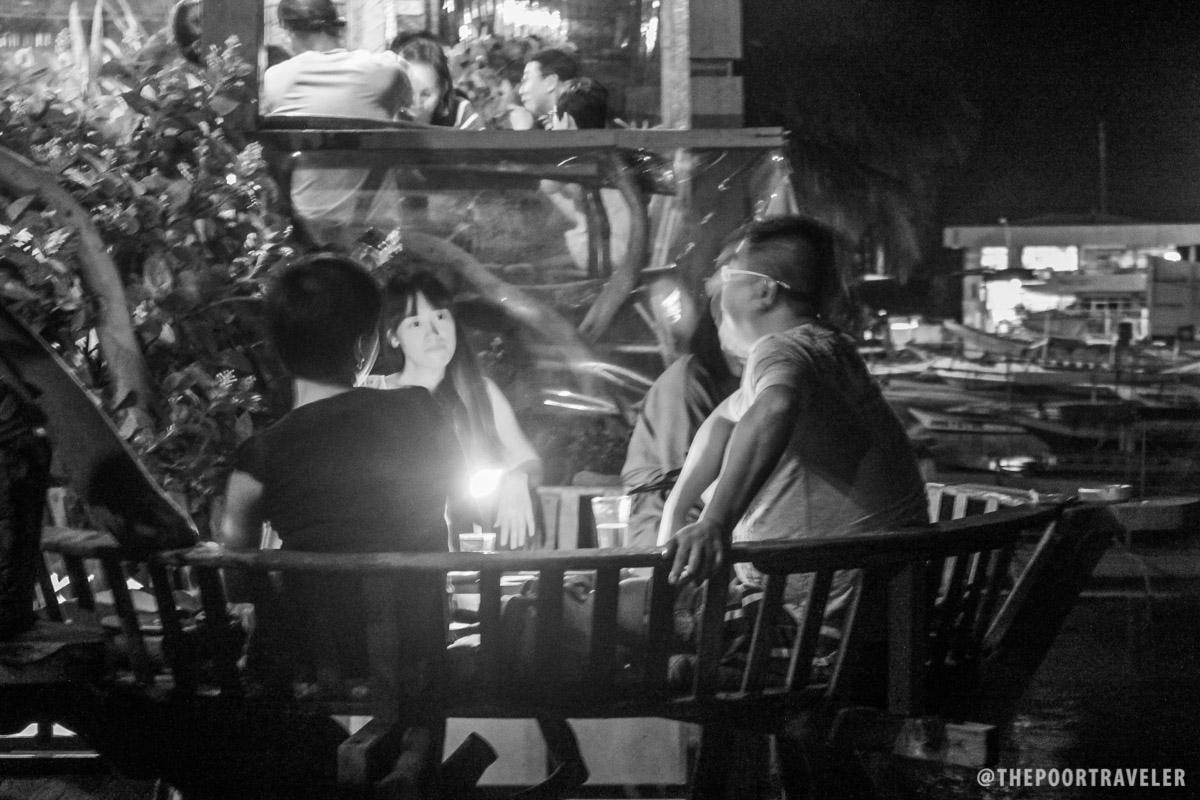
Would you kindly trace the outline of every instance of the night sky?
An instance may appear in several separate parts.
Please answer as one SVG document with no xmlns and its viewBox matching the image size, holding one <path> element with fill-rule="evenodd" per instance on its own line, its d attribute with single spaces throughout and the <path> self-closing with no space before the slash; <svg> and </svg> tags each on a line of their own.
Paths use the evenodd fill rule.
<svg viewBox="0 0 1200 800">
<path fill-rule="evenodd" d="M 1189 2 L 1100 2 L 1073 3 L 985 3 L 967 47 L 959 56 L 968 95 L 980 113 L 978 140 L 964 168 L 952 172 L 944 190 L 947 222 L 990 222 L 1003 215 L 1013 220 L 1053 212 L 1086 212 L 1100 209 L 1098 123 L 1104 119 L 1107 144 L 1109 213 L 1158 221 L 1200 221 L 1200 4 Z"/>
<path fill-rule="evenodd" d="M 986 0 L 803 0 L 745 0 L 748 123 L 779 123 L 777 116 L 763 111 L 781 89 L 748 84 L 752 75 L 794 74 L 792 85 L 814 94 L 837 80 L 836 66 L 821 70 L 836 57 L 870 63 L 883 80 L 915 85 L 909 96 L 892 90 L 892 103 L 902 106 L 954 107 L 951 98 L 963 98 L 974 113 L 968 115 L 965 161 L 941 170 L 941 215 L 945 223 L 993 223 L 1000 217 L 1017 220 L 1048 213 L 1085 213 L 1100 210 L 1098 124 L 1105 121 L 1108 165 L 1107 213 L 1156 221 L 1200 221 L 1200 3 L 1184 0 L 1043 2 Z M 898 123 L 898 129 L 920 130 L 933 119 L 926 110 Z M 819 100 L 825 106 L 847 93 L 841 86 Z M 893 108 L 883 115 L 884 127 L 904 113 Z"/>
</svg>

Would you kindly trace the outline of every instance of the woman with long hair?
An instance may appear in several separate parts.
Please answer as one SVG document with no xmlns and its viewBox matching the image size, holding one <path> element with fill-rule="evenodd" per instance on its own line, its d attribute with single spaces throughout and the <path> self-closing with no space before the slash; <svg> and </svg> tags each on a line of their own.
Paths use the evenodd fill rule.
<svg viewBox="0 0 1200 800">
<path fill-rule="evenodd" d="M 455 89 L 447 57 L 438 42 L 425 36 L 412 35 L 405 39 L 399 36 L 392 46 L 412 84 L 412 99 L 407 111 L 414 121 L 425 124 L 469 130 L 482 130 L 485 124 L 468 99 L 458 94 Z"/>
<path fill-rule="evenodd" d="M 491 506 L 485 528 L 495 523 L 501 548 L 522 548 L 532 539 L 536 526 L 530 489 L 541 476 L 541 461 L 519 426 L 511 405 L 495 383 L 483 375 L 453 310 L 453 294 L 432 274 L 423 270 L 395 275 L 385 287 L 384 333 L 395 371 L 371 383 L 384 389 L 418 386 L 427 388 L 452 417 L 472 473 L 472 490 L 484 508 Z"/>
</svg>

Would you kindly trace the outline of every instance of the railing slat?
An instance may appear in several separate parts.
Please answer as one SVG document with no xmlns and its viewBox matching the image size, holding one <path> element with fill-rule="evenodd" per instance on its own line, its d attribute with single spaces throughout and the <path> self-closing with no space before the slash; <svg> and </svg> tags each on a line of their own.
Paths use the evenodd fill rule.
<svg viewBox="0 0 1200 800">
<path fill-rule="evenodd" d="M 719 674 L 723 645 L 724 622 L 731 572 L 729 561 L 725 558 L 715 573 L 703 585 L 704 603 L 697 632 L 697 653 L 693 686 L 693 694 L 699 698 L 711 696 L 719 687 Z"/>
<path fill-rule="evenodd" d="M 979 609 L 994 560 L 994 549 L 974 554 L 970 557 L 969 571 L 964 589 L 964 598 L 959 618 L 955 623 L 955 637 L 949 652 L 954 662 L 961 663 L 964 659 L 974 657 L 971 652 L 978 644 L 978 640 L 974 637 Z"/>
<path fill-rule="evenodd" d="M 651 580 L 650 610 L 646 648 L 645 682 L 647 690 L 654 691 L 666 686 L 668 679 L 670 651 L 674 633 L 674 610 L 676 590 L 668 581 L 669 565 L 664 562 L 654 568 Z"/>
<path fill-rule="evenodd" d="M 187 650 L 179 611 L 175 601 L 173 583 L 167 569 L 161 564 L 152 560 L 147 565 L 163 631 L 163 648 L 167 661 L 171 668 L 177 688 L 190 693 L 195 687 L 195 664 L 191 653 Z"/>
<path fill-rule="evenodd" d="M 997 550 L 980 608 L 972 630 L 972 636 L 974 640 L 981 643 L 991 623 L 993 617 L 999 605 L 1000 599 L 1005 587 L 1015 548 L 1010 547 Z"/>
<path fill-rule="evenodd" d="M 887 610 L 888 618 L 888 706 L 892 713 L 909 715 L 924 712 L 926 703 L 926 690 L 924 669 L 926 661 L 925 590 L 923 585 L 926 572 L 924 564 L 910 563 L 900 568 L 889 581 Z"/>
<path fill-rule="evenodd" d="M 215 676 L 222 688 L 235 694 L 240 691 L 241 686 L 236 662 L 237 656 L 230 647 L 229 624 L 230 624 L 225 592 L 218 570 L 207 567 L 198 567 L 193 572 L 201 593 L 201 601 L 205 616 L 205 627 L 213 643 Z M 266 582 L 267 576 L 260 574 L 255 579 Z M 250 584 L 254 591 L 254 582 Z"/>
<path fill-rule="evenodd" d="M 535 636 L 534 673 L 543 678 L 543 682 L 552 685 L 556 683 L 561 673 L 563 594 L 564 570 L 546 567 L 540 571 L 538 583 L 538 595 L 536 603 L 537 615 Z"/>
<path fill-rule="evenodd" d="M 961 621 L 960 617 L 964 601 L 963 588 L 971 555 L 958 555 L 949 560 L 945 569 L 943 581 L 944 588 L 939 594 L 938 600 L 933 606 L 930 650 L 932 659 L 935 666 L 944 662 L 954 641 L 955 629 Z"/>
<path fill-rule="evenodd" d="M 44 554 L 39 554 L 40 559 L 36 575 L 38 588 L 45 606 L 45 613 L 52 622 L 64 622 L 64 617 L 53 584 L 53 580 Z"/>
<path fill-rule="evenodd" d="M 479 611 L 480 635 L 480 650 L 479 655 L 480 677 L 485 695 L 494 696 L 500 685 L 501 590 L 501 571 L 492 569 L 485 569 L 480 572 L 479 579 L 480 602 Z"/>
<path fill-rule="evenodd" d="M 133 605 L 120 559 L 114 552 L 102 555 L 100 559 L 101 567 L 113 598 L 114 611 L 127 642 L 127 654 L 136 679 L 144 685 L 153 682 L 154 673 L 141 629 L 137 613 Z"/>
<path fill-rule="evenodd" d="M 926 489 L 926 493 L 928 508 L 928 518 L 931 523 L 937 523 L 941 518 L 941 509 L 942 499 L 945 489 L 944 485 L 938 484 L 927 484 Z"/>
<path fill-rule="evenodd" d="M 785 686 L 787 690 L 802 689 L 808 685 L 812 670 L 812 665 L 832 584 L 833 570 L 824 570 L 814 575 L 804 613 L 796 634 L 796 640 L 791 656 Z"/>
<path fill-rule="evenodd" d="M 951 519 L 961 519 L 967 516 L 968 503 L 970 499 L 969 495 L 965 493 L 960 493 L 955 495 Z"/>
<path fill-rule="evenodd" d="M 589 665 L 593 686 L 602 687 L 611 680 L 616 661 L 618 638 L 618 607 L 620 584 L 620 570 L 616 568 L 602 568 L 597 570 L 594 597 L 590 661 Z"/>
<path fill-rule="evenodd" d="M 774 642 L 774 626 L 779 614 L 783 613 L 782 604 L 788 576 L 777 576 L 769 575 L 764 577 L 763 588 L 763 595 L 754 625 L 749 653 L 741 687 L 742 693 L 762 691 L 766 683 L 766 672 Z"/>
<path fill-rule="evenodd" d="M 85 611 L 95 611 L 94 597 L 88 579 L 88 573 L 83 558 L 75 555 L 64 555 L 63 559 L 70 583 L 75 596 L 78 608 Z"/>
</svg>

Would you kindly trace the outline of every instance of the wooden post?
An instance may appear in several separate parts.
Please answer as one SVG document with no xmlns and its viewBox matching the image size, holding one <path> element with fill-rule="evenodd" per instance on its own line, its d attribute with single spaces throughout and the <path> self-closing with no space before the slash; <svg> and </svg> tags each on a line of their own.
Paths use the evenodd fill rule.
<svg viewBox="0 0 1200 800">
<path fill-rule="evenodd" d="M 718 128 L 741 127 L 744 119 L 744 97 L 741 76 L 737 75 L 736 65 L 742 58 L 742 3 L 738 0 L 689 0 L 690 25 L 688 43 L 690 125 L 701 128 Z"/>
<path fill-rule="evenodd" d="M 926 704 L 925 687 L 922 682 L 926 655 L 924 608 L 926 589 L 924 582 L 924 564 L 905 564 L 889 581 L 887 610 L 888 616 L 888 655 L 889 661 L 888 708 L 894 714 L 911 715 L 924 713 Z"/>
<path fill-rule="evenodd" d="M 661 88 L 661 111 L 663 126 L 667 128 L 689 128 L 691 124 L 690 35 L 690 0 L 663 0 L 660 8 Z"/>
<path fill-rule="evenodd" d="M 201 52 L 206 54 L 211 47 L 223 48 L 226 40 L 232 35 L 237 35 L 241 45 L 239 55 L 257 69 L 245 80 L 254 99 L 251 118 L 257 114 L 258 100 L 258 86 L 266 65 L 263 45 L 264 6 L 263 2 L 247 2 L 243 0 L 202 0 L 202 15 Z"/>
</svg>

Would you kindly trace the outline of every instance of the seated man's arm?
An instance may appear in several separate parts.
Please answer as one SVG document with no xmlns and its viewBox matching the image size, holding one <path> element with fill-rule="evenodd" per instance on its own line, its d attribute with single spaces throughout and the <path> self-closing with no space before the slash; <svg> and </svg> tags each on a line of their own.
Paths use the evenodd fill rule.
<svg viewBox="0 0 1200 800">
<path fill-rule="evenodd" d="M 703 493 L 718 477 L 734 424 L 729 412 L 731 400 L 727 399 L 720 404 L 700 426 L 689 448 L 680 474 L 664 505 L 658 538 L 658 545 L 666 544 L 685 525 L 688 512 L 699 503 Z"/>
<path fill-rule="evenodd" d="M 240 470 L 234 470 L 228 481 L 225 499 L 225 506 L 220 526 L 220 543 L 229 549 L 244 550 L 258 549 L 261 541 L 264 518 L 262 507 L 263 484 L 248 473 Z M 250 595 L 248 586 L 244 582 L 244 577 L 240 571 L 232 570 L 226 573 L 226 592 L 231 603 L 248 602 Z"/>
<path fill-rule="evenodd" d="M 221 544 L 231 549 L 258 549 L 261 538 L 264 519 L 262 508 L 263 484 L 248 473 L 236 469 L 230 476 L 227 486 L 224 512 L 221 523 Z"/>
<path fill-rule="evenodd" d="M 711 502 L 704 508 L 700 520 L 681 529 L 671 541 L 674 557 L 670 578 L 671 582 L 705 578 L 719 566 L 734 527 L 777 464 L 788 443 L 800 401 L 799 391 L 786 385 L 773 385 L 764 389 L 732 430 L 725 458 Z"/>
</svg>

